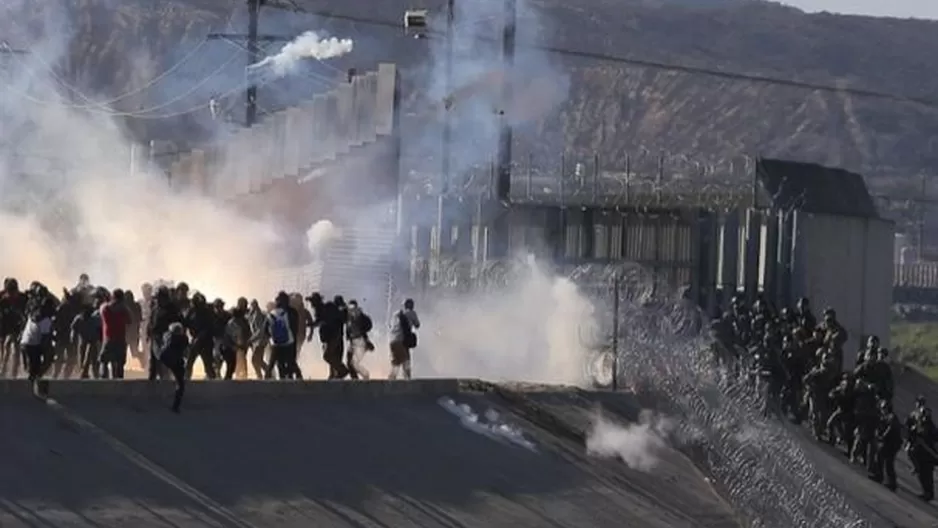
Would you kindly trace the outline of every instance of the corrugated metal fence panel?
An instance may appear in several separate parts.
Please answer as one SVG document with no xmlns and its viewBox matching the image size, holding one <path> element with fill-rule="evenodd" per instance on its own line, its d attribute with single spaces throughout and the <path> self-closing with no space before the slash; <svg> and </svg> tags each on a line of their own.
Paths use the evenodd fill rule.
<svg viewBox="0 0 938 528">
<path fill-rule="evenodd" d="M 916 262 L 914 263 L 894 264 L 894 286 L 917 288 L 938 288 L 938 262 Z"/>
<path fill-rule="evenodd" d="M 864 303 L 866 295 L 866 262 L 869 240 L 867 234 L 867 219 L 855 217 L 844 217 L 796 212 L 797 226 L 796 242 L 800 247 L 796 271 L 802 277 L 794 297 L 808 297 L 819 311 L 829 306 L 836 310 L 840 321 L 849 332 L 849 340 L 845 350 L 845 365 L 853 365 L 854 356 L 869 325 L 864 314 Z"/>
<path fill-rule="evenodd" d="M 387 63 L 383 63 L 379 65 L 377 75 L 376 98 L 374 115 L 375 131 L 377 135 L 388 135 L 392 134 L 394 127 L 395 112 L 394 103 L 396 95 L 397 77 L 397 72 L 396 65 Z"/>
<path fill-rule="evenodd" d="M 863 311 L 863 331 L 867 334 L 874 334 L 879 336 L 883 345 L 888 347 L 890 332 L 889 325 L 891 317 L 893 292 L 893 282 L 889 274 L 892 268 L 893 254 L 890 250 L 894 243 L 895 225 L 890 221 L 875 219 L 869 219 L 867 226 L 867 241 L 864 265 L 865 269 Z"/>
</svg>

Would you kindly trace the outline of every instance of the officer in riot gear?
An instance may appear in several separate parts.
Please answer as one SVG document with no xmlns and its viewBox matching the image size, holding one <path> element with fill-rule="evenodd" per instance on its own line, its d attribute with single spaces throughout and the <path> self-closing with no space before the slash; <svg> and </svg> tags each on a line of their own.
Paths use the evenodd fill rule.
<svg viewBox="0 0 938 528">
<path fill-rule="evenodd" d="M 869 471 L 873 472 L 875 460 L 875 435 L 879 417 L 879 411 L 874 387 L 864 380 L 858 379 L 855 384 L 854 395 L 854 410 L 856 425 L 854 444 L 851 453 L 851 461 L 855 463 L 861 461 L 866 464 Z"/>
<path fill-rule="evenodd" d="M 809 300 L 803 297 L 797 301 L 794 316 L 798 326 L 806 330 L 807 332 L 812 333 L 817 325 L 816 318 L 812 312 Z"/>
<path fill-rule="evenodd" d="M 932 419 L 931 410 L 927 407 L 920 407 L 911 414 L 907 421 L 909 428 L 909 443 L 908 454 L 915 468 L 922 490 L 920 497 L 926 501 L 934 500 L 934 470 L 938 457 L 936 453 L 936 441 L 938 441 L 938 432 Z"/>
<path fill-rule="evenodd" d="M 878 353 L 880 346 L 880 339 L 875 335 L 868 336 L 864 347 L 858 351 L 856 362 L 856 368 L 858 368 L 868 360 L 871 360 Z"/>
<path fill-rule="evenodd" d="M 805 377 L 804 382 L 811 426 L 815 439 L 823 440 L 830 411 L 828 393 L 833 387 L 837 373 L 833 364 L 833 358 L 827 354 L 822 354 L 822 359 L 819 365 L 811 369 Z"/>
<path fill-rule="evenodd" d="M 892 491 L 897 491 L 897 480 L 895 468 L 895 459 L 902 446 L 902 425 L 893 410 L 890 401 L 880 401 L 880 417 L 876 435 L 876 442 L 877 446 L 874 469 L 870 476 L 875 482 L 882 482 L 885 477 L 885 486 Z"/>
<path fill-rule="evenodd" d="M 830 393 L 830 400 L 834 410 L 827 422 L 828 442 L 832 445 L 836 445 L 838 441 L 844 446 L 845 450 L 849 454 L 853 446 L 853 441 L 855 422 L 854 380 L 851 374 L 843 373 L 839 384 Z"/>
</svg>

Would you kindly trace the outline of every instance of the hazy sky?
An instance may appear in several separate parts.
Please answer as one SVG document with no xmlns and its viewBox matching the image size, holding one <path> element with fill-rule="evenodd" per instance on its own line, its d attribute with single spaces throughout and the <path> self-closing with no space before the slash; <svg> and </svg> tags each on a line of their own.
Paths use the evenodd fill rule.
<svg viewBox="0 0 938 528">
<path fill-rule="evenodd" d="M 784 3 L 794 6 L 806 11 L 828 11 L 832 12 L 881 16 L 910 17 L 938 19 L 938 0 L 780 0 Z"/>
</svg>

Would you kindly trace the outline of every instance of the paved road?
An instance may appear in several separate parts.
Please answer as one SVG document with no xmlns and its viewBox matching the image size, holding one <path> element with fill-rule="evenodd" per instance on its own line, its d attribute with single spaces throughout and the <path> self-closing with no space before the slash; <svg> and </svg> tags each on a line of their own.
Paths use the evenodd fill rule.
<svg viewBox="0 0 938 528">
<path fill-rule="evenodd" d="M 612 526 L 729 528 L 741 525 L 729 505 L 717 495 L 687 456 L 670 450 L 662 452 L 659 465 L 649 473 L 631 470 L 619 462 L 585 457 L 582 436 L 596 403 L 602 403 L 611 417 L 635 418 L 638 406 L 626 395 L 556 390 L 503 393 L 447 392 L 457 403 L 469 404 L 476 413 L 495 410 L 536 445 L 536 452 L 472 432 L 438 404 L 439 394 L 382 396 L 385 386 L 325 384 L 326 391 L 269 390 L 262 384 L 202 384 L 194 387 L 189 408 L 179 417 L 166 410 L 168 394 L 140 391 L 148 385 L 131 382 L 118 386 L 91 383 L 87 392 L 80 383 L 60 392 L 61 408 L 30 398 L 0 395 L 0 517 L 1 527 L 269 527 L 401 527 L 599 527 Z M 790 429 L 814 467 L 876 526 L 938 527 L 938 510 L 915 499 L 916 486 L 903 459 L 902 488 L 897 496 L 867 480 L 860 468 L 850 467 L 839 453 L 813 442 L 799 428 Z M 932 382 L 913 372 L 900 377 L 899 407 L 903 408 L 919 393 L 938 394 Z M 371 394 L 366 398 L 342 397 L 357 392 Z"/>
<path fill-rule="evenodd" d="M 101 397 L 63 397 L 63 404 L 95 427 L 83 428 L 40 401 L 20 399 L 0 402 L 0 526 L 14 528 L 40 526 L 175 526 L 184 528 L 210 526 L 462 527 L 523 526 L 572 527 L 632 526 L 655 527 L 737 527 L 734 516 L 688 460 L 676 452 L 666 452 L 660 469 L 652 474 L 631 471 L 621 464 L 585 458 L 583 445 L 556 435 L 513 413 L 502 400 L 477 394 L 455 395 L 455 401 L 472 405 L 478 412 L 494 407 L 521 427 L 538 448 L 538 453 L 470 431 L 437 403 L 438 396 L 396 396 L 377 401 L 320 401 L 306 396 L 234 400 L 230 405 L 196 404 L 180 416 L 172 415 L 160 402 L 139 400 L 123 405 Z"/>
</svg>

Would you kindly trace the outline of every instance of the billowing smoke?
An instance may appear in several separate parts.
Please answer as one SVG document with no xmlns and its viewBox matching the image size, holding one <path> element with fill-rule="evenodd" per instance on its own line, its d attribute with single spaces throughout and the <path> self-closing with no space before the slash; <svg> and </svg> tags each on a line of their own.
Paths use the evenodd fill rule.
<svg viewBox="0 0 938 528">
<path fill-rule="evenodd" d="M 517 263 L 506 275 L 503 283 L 490 290 L 435 300 L 425 307 L 418 307 L 423 325 L 415 360 L 417 373 L 422 376 L 476 377 L 492 380 L 531 381 L 581 385 L 589 381 L 585 367 L 590 351 L 582 336 L 583 329 L 592 325 L 595 315 L 592 305 L 573 283 L 550 272 L 532 258 Z"/>
<path fill-rule="evenodd" d="M 248 66 L 249 74 L 256 75 L 271 75 L 275 77 L 282 77 L 294 71 L 300 61 L 307 59 L 323 60 L 338 57 L 351 52 L 353 48 L 353 41 L 349 39 L 339 39 L 335 37 L 323 37 L 314 31 L 307 31 L 282 47 L 276 55 L 269 56 L 254 64 Z"/>
<path fill-rule="evenodd" d="M 340 236 L 338 228 L 329 220 L 319 220 L 312 225 L 306 234 L 307 243 L 307 247 L 311 255 L 315 258 L 321 258 L 325 250 L 331 242 Z"/>
<path fill-rule="evenodd" d="M 596 412 L 586 439 L 586 448 L 589 455 L 602 458 L 616 458 L 625 463 L 628 467 L 639 471 L 650 472 L 657 466 L 661 452 L 668 447 L 666 439 L 675 427 L 672 421 L 646 410 L 641 413 L 637 423 L 624 425 L 617 424 L 605 418 L 601 412 Z"/>
<path fill-rule="evenodd" d="M 448 32 L 444 10 L 434 12 L 429 22 L 435 36 L 429 40 L 431 60 L 421 92 L 425 96 L 418 111 L 420 131 L 416 131 L 409 147 L 419 151 L 416 155 L 424 158 L 423 170 L 435 177 L 440 174 L 442 125 L 447 116 L 452 124 L 449 185 L 453 188 L 466 179 L 468 174 L 495 159 L 500 125 L 505 120 L 516 127 L 515 133 L 519 143 L 526 137 L 546 140 L 541 133 L 542 122 L 557 110 L 568 94 L 570 78 L 547 54 L 537 48 L 551 32 L 544 17 L 528 1 L 517 0 L 516 48 L 512 65 L 505 65 L 501 43 L 503 29 L 506 23 L 505 2 L 501 0 L 480 0 L 468 2 L 456 2 L 452 32 L 452 54 L 443 36 Z M 510 95 L 502 90 L 507 84 L 513 88 Z M 549 147 L 562 149 L 564 145 L 556 144 Z"/>
<path fill-rule="evenodd" d="M 233 299 L 240 295 L 270 297 L 263 279 L 268 270 L 280 264 L 277 259 L 287 243 L 274 224 L 250 220 L 225 205 L 181 186 L 171 186 L 162 170 L 141 160 L 144 146 L 136 145 L 137 156 L 132 156 L 133 142 L 117 119 L 102 106 L 74 106 L 75 88 L 63 95 L 62 78 L 53 78 L 50 68 L 60 63 L 69 47 L 61 24 L 68 24 L 66 15 L 49 6 L 46 29 L 37 32 L 39 40 L 10 43 L 31 50 L 29 55 L 4 57 L 4 87 L 0 92 L 0 189 L 0 265 L 4 275 L 17 277 L 22 282 L 41 279 L 55 291 L 74 282 L 82 271 L 90 274 L 94 283 L 137 289 L 142 282 L 163 278 L 187 281 L 207 295 Z M 92 93 L 82 93 L 82 98 L 96 100 Z"/>
</svg>

